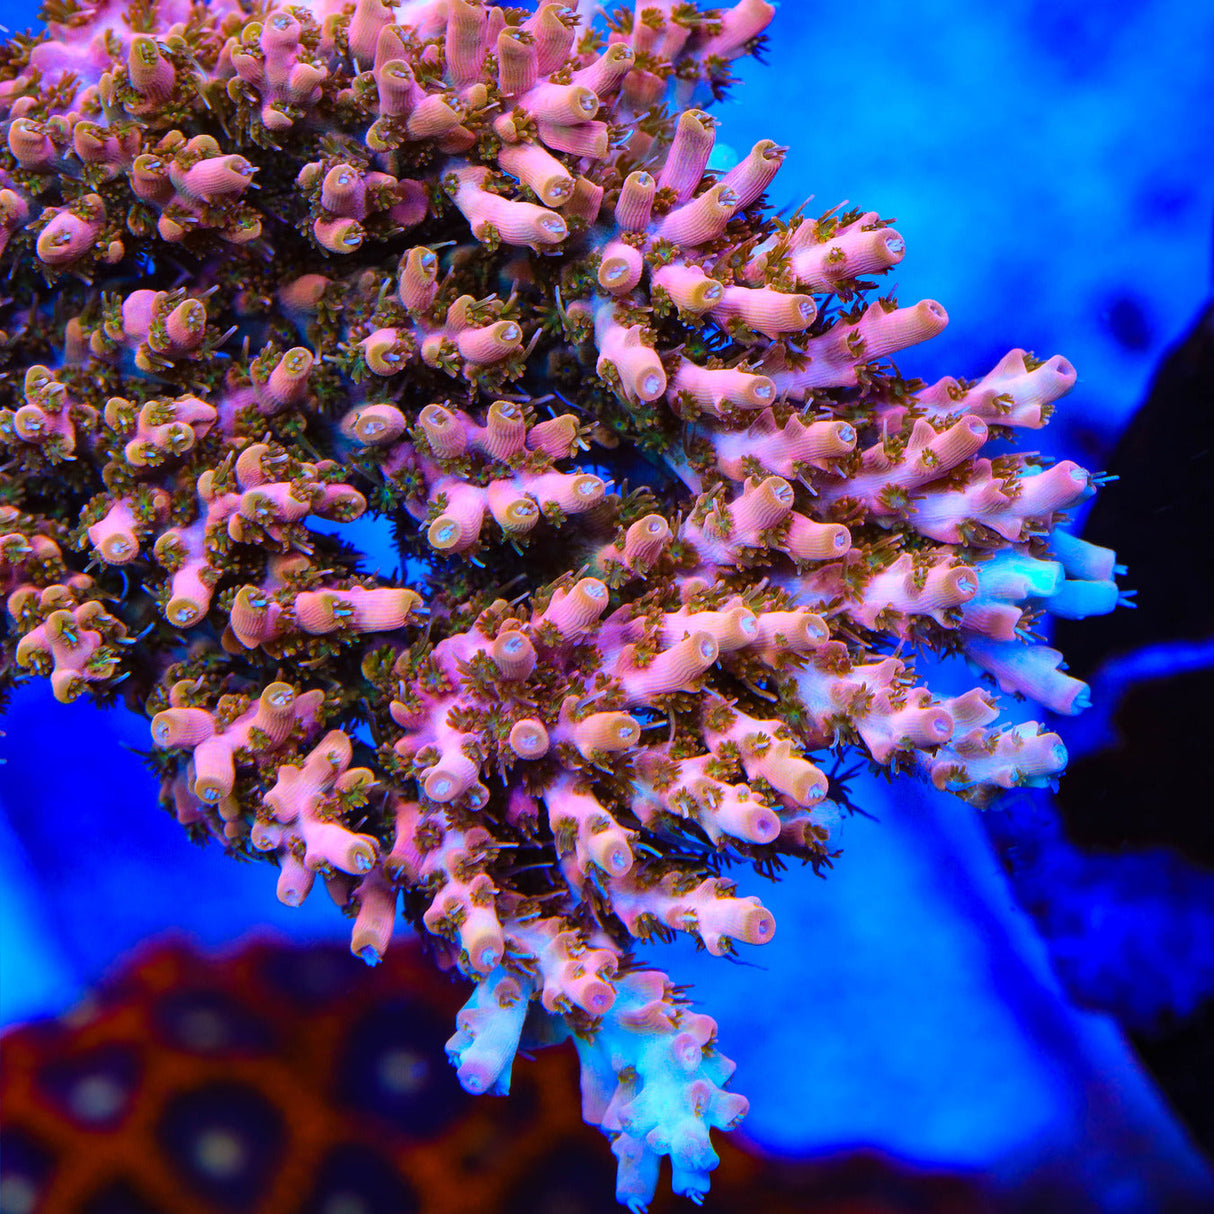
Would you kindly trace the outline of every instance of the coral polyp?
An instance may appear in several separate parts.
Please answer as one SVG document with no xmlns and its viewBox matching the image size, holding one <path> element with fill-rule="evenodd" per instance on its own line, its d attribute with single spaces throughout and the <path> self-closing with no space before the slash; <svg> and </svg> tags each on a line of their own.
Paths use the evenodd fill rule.
<svg viewBox="0 0 1214 1214">
<path fill-rule="evenodd" d="M 601 16 L 594 4 L 501 8 L 470 0 L 281 3 L 54 0 L 45 35 L 16 37 L 0 50 L 0 239 L 9 286 L 3 303 L 0 516 L 3 682 L 47 676 L 59 701 L 88 697 L 146 713 L 163 803 L 194 838 L 275 865 L 279 899 L 298 906 L 319 879 L 352 920 L 352 951 L 374 965 L 402 920 L 422 934 L 437 962 L 476 984 L 446 1049 L 468 1091 L 506 1093 L 518 1045 L 573 1040 L 583 1064 L 583 1113 L 613 1140 L 621 1203 L 643 1210 L 669 1155 L 675 1190 L 700 1200 L 716 1161 L 708 1130 L 736 1126 L 746 1110 L 709 1018 L 632 944 L 686 931 L 715 955 L 772 940 L 774 916 L 725 874 L 735 864 L 771 877 L 789 856 L 825 871 L 846 791 L 834 775 L 839 750 L 984 805 L 1003 788 L 1050 783 L 1067 761 L 1059 736 L 1005 717 L 995 689 L 1065 715 L 1085 707 L 1088 692 L 1037 634 L 1045 613 L 1077 618 L 1116 607 L 1115 557 L 1062 527 L 1095 484 L 1084 469 L 1017 450 L 1076 379 L 1069 362 L 1014 350 L 981 379 L 925 382 L 905 377 L 892 357 L 941 331 L 949 318 L 935 300 L 900 305 L 879 281 L 905 254 L 904 238 L 875 211 L 771 214 L 764 197 L 789 150 L 764 140 L 730 167 L 706 108 L 732 84 L 731 63 L 756 49 L 774 10 L 761 0 L 713 10 L 662 0 Z M 960 694 L 936 695 L 914 655 L 976 670 Z M 393 575 L 367 559 L 365 516 L 390 526 L 399 567 Z"/>
</svg>

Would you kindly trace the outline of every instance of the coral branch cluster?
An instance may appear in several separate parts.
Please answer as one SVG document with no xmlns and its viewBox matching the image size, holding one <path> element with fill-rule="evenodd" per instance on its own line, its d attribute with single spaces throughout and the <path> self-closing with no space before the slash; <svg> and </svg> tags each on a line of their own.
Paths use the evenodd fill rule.
<svg viewBox="0 0 1214 1214">
<path fill-rule="evenodd" d="M 733 1067 L 716 1049 L 716 1027 L 633 945 L 684 931 L 716 955 L 773 939 L 774 917 L 724 874 L 739 861 L 771 877 L 788 857 L 829 868 L 833 828 L 848 800 L 832 751 L 851 746 L 874 764 L 984 803 L 1001 789 L 1053 780 L 1067 757 L 1058 735 L 1003 714 L 993 687 L 1059 714 L 1082 709 L 1088 693 L 1038 636 L 1041 617 L 1108 612 L 1120 601 L 1114 558 L 1060 528 L 1094 486 L 1085 470 L 1018 450 L 1076 378 L 1068 362 L 1013 351 L 979 381 L 906 379 L 890 359 L 948 323 L 934 300 L 901 307 L 877 282 L 904 254 L 904 239 L 874 211 L 774 217 L 763 203 L 788 150 L 764 140 L 730 167 L 706 110 L 773 16 L 764 0 L 714 10 L 657 0 L 598 19 L 595 4 L 500 8 L 475 0 L 282 1 L 52 0 L 45 34 L 15 37 L 0 50 L 0 243 L 9 280 L 0 335 L 0 587 L 6 600 L 0 678 L 48 677 L 58 699 L 120 700 L 147 715 L 165 805 L 194 837 L 276 864 L 280 899 L 298 906 L 319 877 L 352 919 L 352 950 L 374 965 L 402 917 L 426 937 L 438 962 L 476 984 L 447 1049 L 468 1090 L 506 1092 L 518 1045 L 572 1038 L 582 1059 L 584 1114 L 614 1140 L 621 1202 L 643 1210 L 669 1155 L 676 1190 L 700 1199 L 716 1160 L 707 1132 L 737 1124 L 747 1101 L 724 1089 Z M 916 652 L 980 672 L 961 695 L 939 697 L 911 661 Z M 370 519 L 392 534 L 392 557 L 364 553 Z"/>
</svg>

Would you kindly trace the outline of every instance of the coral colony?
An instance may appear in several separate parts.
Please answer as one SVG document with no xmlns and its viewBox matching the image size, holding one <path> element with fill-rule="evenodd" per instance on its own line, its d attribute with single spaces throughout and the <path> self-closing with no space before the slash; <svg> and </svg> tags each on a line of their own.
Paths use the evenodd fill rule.
<svg viewBox="0 0 1214 1214">
<path fill-rule="evenodd" d="M 644 1210 L 668 1155 L 676 1191 L 701 1200 L 717 1161 L 708 1136 L 746 1114 L 711 1019 L 631 944 L 687 931 L 714 955 L 772 940 L 773 915 L 722 873 L 739 862 L 772 877 L 788 858 L 829 866 L 832 824 L 849 802 L 831 750 L 851 746 L 874 765 L 983 803 L 1005 787 L 1049 783 L 1067 758 L 1057 734 L 1003 721 L 992 688 L 1071 714 L 1088 695 L 1033 632 L 1044 612 L 1076 618 L 1115 607 L 1114 556 L 1056 528 L 1094 488 L 1087 471 L 1016 451 L 1016 434 L 1041 427 L 1076 377 L 1069 363 L 1014 350 L 980 381 L 911 381 L 890 359 L 947 324 L 937 302 L 901 306 L 875 281 L 903 257 L 903 238 L 874 212 L 772 215 L 762 201 L 787 151 L 764 140 L 724 171 L 708 112 L 774 14 L 762 0 L 710 11 L 666 0 L 599 15 L 593 5 L 496 8 L 473 0 L 282 1 L 49 0 L 45 35 L 13 38 L 0 52 L 0 241 L 5 244 L 0 552 L 5 682 L 44 675 L 59 700 L 122 701 L 147 715 L 164 804 L 193 836 L 277 865 L 279 899 L 297 906 L 319 878 L 352 920 L 352 951 L 374 965 L 403 914 L 438 960 L 476 985 L 446 1048 L 467 1091 L 506 1093 L 517 1048 L 572 1039 L 581 1060 L 584 1116 L 611 1137 L 621 1203 Z M 371 574 L 342 532 L 364 513 L 391 521 L 403 575 Z M 914 673 L 914 652 L 966 658 L 977 672 L 962 695 L 940 698 Z"/>
</svg>

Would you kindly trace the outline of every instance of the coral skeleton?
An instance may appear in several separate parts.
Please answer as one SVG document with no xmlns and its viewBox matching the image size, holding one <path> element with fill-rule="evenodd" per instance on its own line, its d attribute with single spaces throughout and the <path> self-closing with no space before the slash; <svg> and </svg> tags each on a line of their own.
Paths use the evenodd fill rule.
<svg viewBox="0 0 1214 1214">
<path fill-rule="evenodd" d="M 210 0 L 47 0 L 45 29 L 0 47 L 0 243 L 7 286 L 0 316 L 0 683 L 45 676 L 61 702 L 84 697 L 146 713 L 163 804 L 195 839 L 277 867 L 279 899 L 298 906 L 319 878 L 352 920 L 352 951 L 375 965 L 405 922 L 473 989 L 446 1049 L 468 1091 L 507 1093 L 518 1048 L 572 1040 L 582 1063 L 583 1113 L 612 1139 L 622 1204 L 643 1211 L 668 1155 L 675 1191 L 702 1201 L 716 1160 L 709 1134 L 745 1116 L 714 1024 L 636 943 L 688 933 L 715 955 L 767 944 L 777 929 L 772 913 L 726 874 L 740 866 L 771 879 L 790 859 L 828 870 L 848 798 L 839 755 L 849 747 L 874 766 L 986 805 L 1001 789 L 1051 783 L 1067 762 L 1060 737 L 1005 710 L 1014 698 L 1068 715 L 1089 697 L 1041 637 L 1042 618 L 1109 612 L 1121 601 L 1115 558 L 1063 529 L 1097 478 L 1018 448 L 1076 380 L 1070 363 L 1014 350 L 978 381 L 907 379 L 892 359 L 947 325 L 940 303 L 899 304 L 879 281 L 904 255 L 904 238 L 875 211 L 772 214 L 764 198 L 789 150 L 763 140 L 730 168 L 708 111 L 774 16 L 765 0 L 711 9 L 658 0 L 604 14 L 594 2 L 501 8 L 475 0 Z M 397 569 L 372 566 L 363 516 L 391 530 Z M 927 682 L 936 666 L 970 665 L 965 692 L 940 697 Z"/>
</svg>

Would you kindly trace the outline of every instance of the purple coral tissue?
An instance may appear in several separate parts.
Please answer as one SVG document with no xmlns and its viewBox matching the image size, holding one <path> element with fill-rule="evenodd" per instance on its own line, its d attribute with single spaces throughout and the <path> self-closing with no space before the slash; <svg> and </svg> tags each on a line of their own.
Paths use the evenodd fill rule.
<svg viewBox="0 0 1214 1214">
<path fill-rule="evenodd" d="M 1061 528 L 1094 485 L 1080 466 L 1018 453 L 1017 436 L 1042 427 L 1076 375 L 1068 361 L 1013 350 L 979 380 L 905 379 L 893 358 L 948 324 L 939 302 L 897 303 L 880 280 L 905 255 L 904 239 L 874 210 L 772 216 L 763 199 L 788 150 L 765 140 L 725 171 L 707 105 L 730 87 L 732 61 L 754 49 L 774 11 L 761 0 L 710 12 L 663 0 L 602 20 L 592 4 L 503 9 L 468 0 L 250 5 L 161 3 L 52 6 L 48 41 L 11 40 L 0 52 L 0 239 L 11 284 L 4 312 L 0 533 L 4 682 L 47 676 L 58 699 L 121 700 L 147 716 L 163 802 L 193 836 L 276 866 L 278 898 L 298 906 L 319 878 L 352 919 L 352 951 L 375 964 L 403 915 L 475 988 L 446 1048 L 469 1091 L 506 1091 L 519 1043 L 574 1038 L 583 1064 L 583 1113 L 612 1137 L 623 1204 L 644 1208 L 668 1154 L 676 1191 L 701 1199 L 716 1159 L 708 1134 L 745 1116 L 712 1021 L 631 952 L 631 942 L 688 931 L 715 955 L 771 940 L 775 918 L 723 873 L 736 864 L 770 877 L 786 855 L 828 868 L 845 788 L 827 773 L 837 746 L 983 805 L 1002 789 L 1049 783 L 1066 765 L 1061 739 L 1032 723 L 1009 723 L 984 685 L 941 699 L 913 670 L 912 652 L 962 656 L 1001 689 L 1063 714 L 1084 708 L 1088 691 L 1034 635 L 1043 612 L 1075 618 L 1114 609 L 1116 559 Z M 368 575 L 342 529 L 367 512 L 392 521 L 402 575 Z"/>
</svg>

